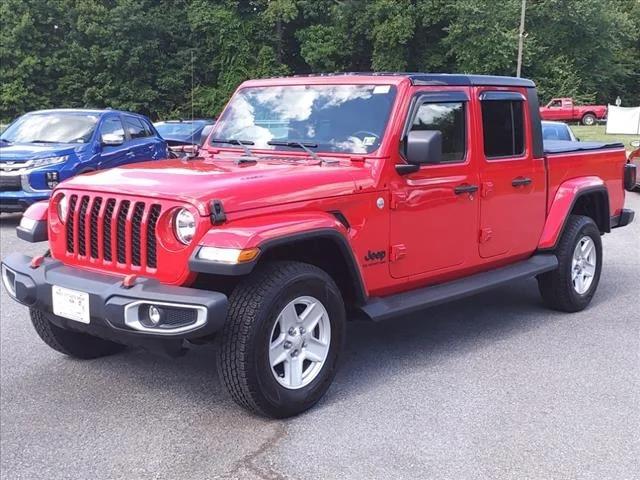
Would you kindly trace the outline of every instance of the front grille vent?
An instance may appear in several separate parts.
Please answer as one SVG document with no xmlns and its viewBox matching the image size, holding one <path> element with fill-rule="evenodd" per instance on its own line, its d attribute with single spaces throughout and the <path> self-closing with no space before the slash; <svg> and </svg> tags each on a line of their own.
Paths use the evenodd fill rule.
<svg viewBox="0 0 640 480">
<path fill-rule="evenodd" d="M 66 221 L 66 250 L 80 260 L 84 259 L 91 263 L 116 263 L 126 267 L 134 266 L 149 269 L 157 269 L 157 257 L 156 228 L 162 209 L 161 205 L 139 201 L 122 200 L 97 196 L 71 194 L 69 201 L 69 211 Z"/>
</svg>

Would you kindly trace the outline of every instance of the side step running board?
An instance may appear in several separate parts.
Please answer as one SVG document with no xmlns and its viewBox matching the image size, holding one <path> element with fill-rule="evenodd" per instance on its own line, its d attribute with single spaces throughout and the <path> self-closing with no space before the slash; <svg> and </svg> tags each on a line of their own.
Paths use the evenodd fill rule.
<svg viewBox="0 0 640 480">
<path fill-rule="evenodd" d="M 556 256 L 552 254 L 538 254 L 526 260 L 511 265 L 441 284 L 426 287 L 385 297 L 373 298 L 360 309 L 371 319 L 375 321 L 384 320 L 396 316 L 408 314 L 429 307 L 470 296 L 519 279 L 531 277 L 557 268 L 558 264 Z"/>
</svg>

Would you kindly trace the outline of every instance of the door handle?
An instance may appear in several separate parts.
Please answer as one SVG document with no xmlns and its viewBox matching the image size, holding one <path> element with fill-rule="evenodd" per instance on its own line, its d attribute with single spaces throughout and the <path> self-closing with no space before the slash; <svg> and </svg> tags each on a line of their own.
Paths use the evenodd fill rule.
<svg viewBox="0 0 640 480">
<path fill-rule="evenodd" d="M 518 187 L 529 185 L 532 183 L 532 179 L 527 177 L 517 177 L 512 180 L 512 186 L 517 188 Z"/>
<path fill-rule="evenodd" d="M 454 189 L 454 193 L 457 195 L 463 194 L 465 193 L 472 194 L 478 191 L 479 187 L 477 185 L 463 184 L 462 185 L 456 186 Z"/>
</svg>

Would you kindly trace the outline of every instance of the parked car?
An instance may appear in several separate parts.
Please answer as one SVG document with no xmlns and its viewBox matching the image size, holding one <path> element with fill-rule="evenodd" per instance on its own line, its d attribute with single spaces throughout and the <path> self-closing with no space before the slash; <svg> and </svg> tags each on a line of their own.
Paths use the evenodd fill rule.
<svg viewBox="0 0 640 480">
<path fill-rule="evenodd" d="M 594 125 L 599 120 L 605 120 L 607 113 L 607 105 L 575 105 L 572 98 L 554 98 L 544 107 L 540 107 L 540 116 L 544 120 L 578 121 L 585 125 Z"/>
<path fill-rule="evenodd" d="M 0 212 L 15 212 L 22 211 L 35 202 L 47 199 L 59 182 L 79 174 L 153 159 L 168 158 L 167 145 L 147 118 L 141 115 L 113 110 L 56 109 L 31 112 L 20 117 L 7 127 L 0 137 Z"/>
<path fill-rule="evenodd" d="M 635 165 L 638 172 L 640 172 L 640 140 L 635 140 L 629 144 L 636 149 L 630 153 L 628 160 L 631 164 Z M 640 191 L 640 174 L 636 178 L 635 189 Z"/>
<path fill-rule="evenodd" d="M 153 123 L 162 137 L 168 142 L 169 146 L 189 144 L 202 145 L 210 132 L 214 124 L 214 120 L 202 119 L 195 120 L 170 120 Z"/>
<path fill-rule="evenodd" d="M 578 141 L 570 127 L 566 123 L 562 122 L 550 121 L 541 121 L 542 129 L 543 140 Z"/>
<path fill-rule="evenodd" d="M 308 409 L 325 394 L 335 374 L 345 340 L 347 319 L 362 317 L 378 322 L 535 275 L 545 304 L 560 311 L 575 312 L 587 307 L 596 293 L 603 261 L 601 235 L 631 223 L 635 212 L 624 207 L 624 179 L 630 170 L 623 145 L 557 141 L 550 150 L 543 145 L 535 83 L 521 78 L 439 74 L 347 74 L 245 81 L 232 97 L 197 159 L 164 161 L 123 167 L 73 179 L 56 188 L 50 202 L 31 206 L 17 231 L 27 241 L 48 241 L 49 256 L 7 255 L 2 262 L 3 285 L 12 297 L 28 307 L 36 331 L 51 348 L 77 358 L 97 358 L 137 344 L 180 355 L 188 345 L 219 341 L 219 366 L 225 386 L 239 405 L 269 417 L 288 417 Z"/>
</svg>

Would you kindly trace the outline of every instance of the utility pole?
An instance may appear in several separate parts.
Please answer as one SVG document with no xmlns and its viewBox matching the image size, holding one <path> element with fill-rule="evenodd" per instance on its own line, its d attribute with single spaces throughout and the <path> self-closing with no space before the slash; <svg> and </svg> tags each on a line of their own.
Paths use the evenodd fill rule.
<svg viewBox="0 0 640 480">
<path fill-rule="evenodd" d="M 519 32 L 518 50 L 517 67 L 517 72 L 516 76 L 519 77 L 521 76 L 522 62 L 523 53 L 524 35 L 525 16 L 526 6 L 526 0 L 522 0 L 521 12 Z"/>
</svg>

